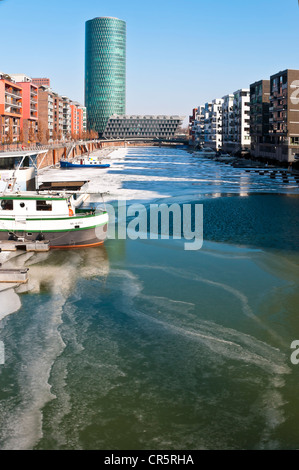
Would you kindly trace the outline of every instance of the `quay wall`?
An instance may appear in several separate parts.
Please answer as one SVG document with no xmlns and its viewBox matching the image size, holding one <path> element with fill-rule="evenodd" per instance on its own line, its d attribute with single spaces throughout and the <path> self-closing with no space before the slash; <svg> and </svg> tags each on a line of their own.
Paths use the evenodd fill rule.
<svg viewBox="0 0 299 470">
<path fill-rule="evenodd" d="M 83 156 L 96 150 L 106 149 L 121 148 L 133 147 L 166 146 L 170 146 L 179 145 L 179 142 L 172 141 L 168 142 L 166 141 L 162 142 L 152 141 L 138 141 L 116 140 L 112 141 L 104 140 L 96 140 L 92 141 L 86 141 L 74 142 L 60 143 L 44 146 L 33 144 L 25 147 L 21 144 L 0 144 L 0 152 L 23 152 L 29 149 L 32 153 L 35 150 L 45 150 L 46 153 L 40 154 L 37 158 L 37 164 L 40 169 L 58 164 L 61 159 L 71 159 L 75 157 Z"/>
<path fill-rule="evenodd" d="M 68 148 L 62 144 L 61 146 L 57 146 L 48 150 L 46 156 L 42 156 L 38 157 L 37 162 L 40 166 L 42 168 L 50 166 L 55 165 L 59 162 L 61 158 L 66 158 L 67 154 L 69 159 L 89 153 L 99 149 L 111 148 L 111 152 L 113 148 L 141 147 L 155 146 L 160 145 L 155 142 L 138 142 L 116 141 L 98 141 L 85 144 L 79 143 L 75 145 L 72 151 L 68 155 Z"/>
</svg>

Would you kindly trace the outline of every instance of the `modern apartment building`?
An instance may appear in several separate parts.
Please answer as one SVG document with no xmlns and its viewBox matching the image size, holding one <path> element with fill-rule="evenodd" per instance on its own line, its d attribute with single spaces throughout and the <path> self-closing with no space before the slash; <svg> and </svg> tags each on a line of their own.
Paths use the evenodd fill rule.
<svg viewBox="0 0 299 470">
<path fill-rule="evenodd" d="M 122 139 L 145 138 L 154 138 L 167 140 L 173 138 L 179 126 L 183 123 L 184 117 L 180 116 L 157 116 L 147 115 L 143 116 L 127 115 L 112 115 L 108 121 L 103 136 L 108 139 Z"/>
<path fill-rule="evenodd" d="M 192 113 L 192 115 L 189 115 L 189 134 L 190 140 L 194 145 L 195 141 L 195 126 L 197 125 L 196 120 L 197 122 L 197 116 L 198 108 L 193 108 Z"/>
<path fill-rule="evenodd" d="M 39 87 L 40 86 L 45 86 L 50 87 L 50 79 L 48 78 L 32 78 L 32 83 L 37 86 Z"/>
<path fill-rule="evenodd" d="M 54 92 L 48 87 L 43 85 L 38 88 L 38 108 L 39 122 L 45 134 L 47 140 L 53 138 L 54 124 Z"/>
<path fill-rule="evenodd" d="M 87 130 L 87 111 L 85 106 L 81 106 L 82 111 L 83 115 L 83 132 L 86 132 Z"/>
<path fill-rule="evenodd" d="M 86 22 L 85 67 L 85 105 L 87 109 L 87 126 L 89 130 L 93 130 L 102 135 L 104 131 L 109 118 L 114 114 L 125 115 L 126 101 L 126 22 L 117 18 L 103 17 L 99 17 Z"/>
<path fill-rule="evenodd" d="M 83 109 L 79 103 L 77 102 L 72 102 L 71 105 L 71 133 L 74 139 L 75 138 L 82 138 L 83 128 Z"/>
<path fill-rule="evenodd" d="M 63 134 L 67 140 L 71 137 L 71 122 L 72 124 L 71 115 L 71 100 L 67 97 L 62 95 L 61 100 L 62 98 L 63 110 Z"/>
<path fill-rule="evenodd" d="M 38 89 L 38 99 L 39 121 L 47 134 L 49 140 L 55 139 L 62 140 L 67 140 L 71 138 L 77 138 L 83 135 L 83 113 L 84 107 L 65 96 L 61 96 L 55 92 L 50 88 L 46 86 L 40 86 Z"/>
<path fill-rule="evenodd" d="M 270 107 L 269 132 L 271 143 L 267 148 L 268 152 L 261 152 L 261 156 L 275 159 L 284 162 L 293 162 L 296 155 L 299 155 L 299 70 L 292 70 L 288 69 L 275 74 L 270 77 Z"/>
<path fill-rule="evenodd" d="M 196 145 L 202 145 L 210 147 L 216 150 L 222 150 L 233 153 L 250 150 L 250 114 L 249 89 L 241 89 L 233 93 L 226 95 L 222 98 L 218 98 L 208 102 L 203 106 L 198 106 L 192 125 L 194 136 L 194 141 Z"/>
<path fill-rule="evenodd" d="M 20 137 L 23 102 L 22 93 L 22 87 L 16 84 L 15 80 L 8 75 L 0 72 L 0 142 L 3 143 L 8 142 L 10 143 L 19 141 Z"/>
<path fill-rule="evenodd" d="M 20 124 L 23 131 L 23 140 L 27 142 L 35 139 L 38 128 L 38 87 L 32 83 L 32 79 L 24 74 L 12 74 L 11 77 L 15 80 L 16 84 L 22 88 L 22 100 L 23 104 L 22 109 L 22 115 Z"/>
<path fill-rule="evenodd" d="M 63 135 L 63 123 L 64 119 L 63 114 L 63 100 L 61 96 L 54 92 L 54 138 L 56 132 L 56 138 L 60 140 L 62 139 Z"/>
<path fill-rule="evenodd" d="M 222 146 L 222 111 L 223 99 L 214 99 L 211 103 L 206 103 L 205 108 L 204 131 L 204 137 L 205 145 L 219 151 Z"/>
<path fill-rule="evenodd" d="M 269 111 L 270 103 L 269 99 L 270 95 L 270 80 L 260 80 L 250 85 L 250 124 L 251 146 L 251 154 L 256 157 L 259 157 L 261 152 L 267 147 L 264 145 L 269 143 Z"/>
<path fill-rule="evenodd" d="M 232 143 L 234 139 L 235 129 L 234 106 L 234 94 L 228 94 L 223 97 L 222 112 L 222 144 L 223 148 L 227 148 L 228 144 Z"/>
<path fill-rule="evenodd" d="M 223 142 L 223 150 L 233 153 L 244 152 L 249 152 L 251 143 L 250 132 L 250 89 L 239 89 L 233 93 L 233 107 L 232 111 L 226 104 L 226 109 L 230 109 L 229 116 L 224 118 L 229 124 L 228 134 L 225 134 L 229 139 Z M 231 104 L 231 98 L 227 98 Z"/>
<path fill-rule="evenodd" d="M 200 106 L 196 109 L 195 118 L 192 124 L 192 132 L 194 136 L 193 140 L 195 145 L 201 147 L 204 145 L 205 139 L 204 141 L 205 120 L 205 106 Z"/>
</svg>

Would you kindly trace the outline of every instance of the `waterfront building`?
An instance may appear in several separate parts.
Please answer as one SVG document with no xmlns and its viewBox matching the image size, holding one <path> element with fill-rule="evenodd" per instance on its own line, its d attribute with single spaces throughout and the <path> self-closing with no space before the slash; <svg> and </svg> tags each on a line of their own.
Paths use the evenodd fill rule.
<svg viewBox="0 0 299 470">
<path fill-rule="evenodd" d="M 23 102 L 22 95 L 22 87 L 16 83 L 14 79 L 8 75 L 0 72 L 0 143 L 10 142 L 8 143 L 17 142 L 20 140 L 21 123 Z"/>
<path fill-rule="evenodd" d="M 54 123 L 54 92 L 47 86 L 42 85 L 38 89 L 38 108 L 39 124 L 45 132 L 45 136 L 47 141 L 53 139 Z"/>
<path fill-rule="evenodd" d="M 205 146 L 211 147 L 215 150 L 219 150 L 222 146 L 222 109 L 223 99 L 213 99 L 211 103 L 206 103 L 205 108 L 204 133 L 204 138 Z"/>
<path fill-rule="evenodd" d="M 66 139 L 70 139 L 71 137 L 71 101 L 68 97 L 64 96 L 62 96 L 63 110 L 63 134 Z"/>
<path fill-rule="evenodd" d="M 32 141 L 36 139 L 36 135 L 38 128 L 38 87 L 32 83 L 32 79 L 24 74 L 12 74 L 11 76 L 18 86 L 19 85 L 22 89 L 22 114 L 20 122 L 21 129 L 23 130 L 23 138 L 24 142 Z"/>
<path fill-rule="evenodd" d="M 72 138 L 75 139 L 82 138 L 83 128 L 83 109 L 81 105 L 77 102 L 72 102 L 71 105 L 71 130 Z"/>
<path fill-rule="evenodd" d="M 270 105 L 269 132 L 271 143 L 264 151 L 260 152 L 260 156 L 264 157 L 273 158 L 282 162 L 291 162 L 295 161 L 295 156 L 299 154 L 299 70 L 294 70 L 288 69 L 275 74 L 270 77 Z"/>
<path fill-rule="evenodd" d="M 210 141 L 211 127 L 211 118 L 210 118 L 212 111 L 212 102 L 206 102 L 204 106 L 204 145 L 207 146 L 209 141 Z"/>
<path fill-rule="evenodd" d="M 40 86 L 45 86 L 50 87 L 50 79 L 48 78 L 32 78 L 32 83 L 37 86 L 39 87 Z"/>
<path fill-rule="evenodd" d="M 94 130 L 101 136 L 104 131 L 109 118 L 114 114 L 121 115 L 125 115 L 126 109 L 126 22 L 117 18 L 103 17 L 99 17 L 86 22 L 85 53 L 85 105 L 87 109 L 87 124 L 88 130 Z"/>
<path fill-rule="evenodd" d="M 87 113 L 86 108 L 85 106 L 81 106 L 83 118 L 83 132 L 85 133 L 87 130 Z"/>
<path fill-rule="evenodd" d="M 53 94 L 54 96 L 54 137 L 56 137 L 56 139 L 61 140 L 63 136 L 63 123 L 64 119 L 63 114 L 63 100 L 61 96 L 54 92 Z"/>
<path fill-rule="evenodd" d="M 250 145 L 251 141 L 250 136 L 250 90 L 242 88 L 233 93 L 233 108 L 228 117 L 223 118 L 229 121 L 230 125 L 229 141 L 224 142 L 223 149 L 231 153 L 246 152 L 250 152 Z"/>
<path fill-rule="evenodd" d="M 250 89 L 240 89 L 234 93 L 234 104 L 233 108 L 235 121 L 235 146 L 237 151 L 249 151 L 251 142 L 250 135 Z"/>
<path fill-rule="evenodd" d="M 185 116 L 172 116 L 156 115 L 158 116 L 148 115 L 141 116 L 135 115 L 114 115 L 109 118 L 103 134 L 103 137 L 107 139 L 123 139 L 144 138 L 163 139 L 168 140 L 174 138 L 175 134 L 179 127 L 183 122 Z"/>
<path fill-rule="evenodd" d="M 228 94 L 223 97 L 222 112 L 222 145 L 224 149 L 232 145 L 234 139 L 235 129 L 234 106 L 234 94 Z"/>
<path fill-rule="evenodd" d="M 260 80 L 250 85 L 250 124 L 251 146 L 251 154 L 256 157 L 259 157 L 261 152 L 267 150 L 268 146 L 264 144 L 269 144 L 270 140 L 269 131 L 269 111 L 270 103 L 269 99 L 270 95 L 270 80 Z"/>
<path fill-rule="evenodd" d="M 205 119 L 205 106 L 200 106 L 196 109 L 195 118 L 192 125 L 192 130 L 194 137 L 194 142 L 196 146 L 202 147 L 204 145 L 205 139 L 204 141 Z"/>
<path fill-rule="evenodd" d="M 194 145 L 195 143 L 195 133 L 196 119 L 197 109 L 199 108 L 193 108 L 192 113 L 192 115 L 189 115 L 189 137 L 190 143 Z"/>
</svg>

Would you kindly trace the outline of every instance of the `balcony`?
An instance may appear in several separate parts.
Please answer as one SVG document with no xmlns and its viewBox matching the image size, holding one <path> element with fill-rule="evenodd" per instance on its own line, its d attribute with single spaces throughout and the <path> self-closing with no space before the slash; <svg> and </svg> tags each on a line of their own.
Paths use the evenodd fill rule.
<svg viewBox="0 0 299 470">
<path fill-rule="evenodd" d="M 16 90 L 12 88 L 5 88 L 5 95 L 9 95 L 13 97 L 16 97 L 21 99 L 22 97 L 22 96 L 21 92 Z"/>
<path fill-rule="evenodd" d="M 5 101 L 5 105 L 8 105 L 13 107 L 20 108 L 22 107 L 22 102 L 18 101 L 15 100 L 9 97 L 6 97 Z"/>
</svg>

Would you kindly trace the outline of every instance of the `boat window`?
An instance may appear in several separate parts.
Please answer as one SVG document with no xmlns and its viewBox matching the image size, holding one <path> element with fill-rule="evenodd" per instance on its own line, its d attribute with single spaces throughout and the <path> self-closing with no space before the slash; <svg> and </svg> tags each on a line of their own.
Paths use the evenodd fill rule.
<svg viewBox="0 0 299 470">
<path fill-rule="evenodd" d="M 9 199 L 4 199 L 2 200 L 1 201 L 1 209 L 4 210 L 13 210 L 13 200 Z"/>
<path fill-rule="evenodd" d="M 52 202 L 47 201 L 43 200 L 37 200 L 36 203 L 36 210 L 39 211 L 52 211 Z"/>
</svg>

